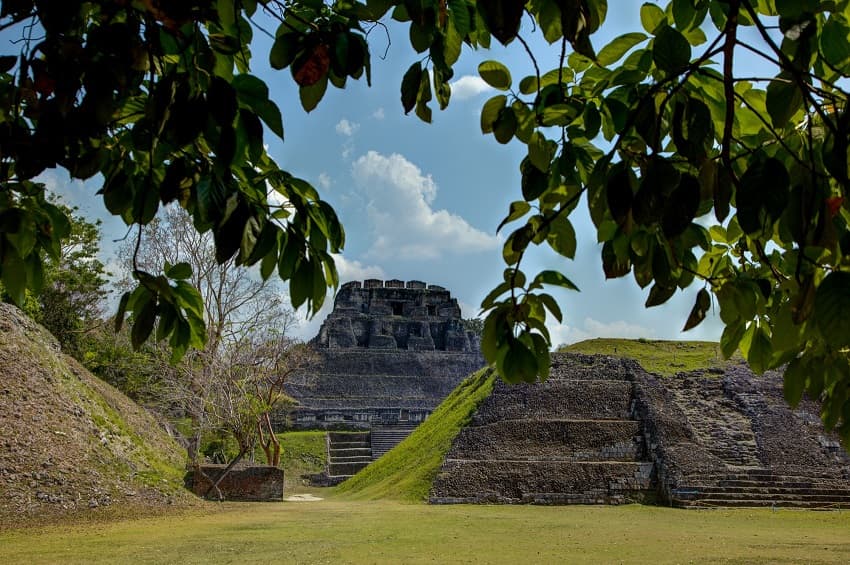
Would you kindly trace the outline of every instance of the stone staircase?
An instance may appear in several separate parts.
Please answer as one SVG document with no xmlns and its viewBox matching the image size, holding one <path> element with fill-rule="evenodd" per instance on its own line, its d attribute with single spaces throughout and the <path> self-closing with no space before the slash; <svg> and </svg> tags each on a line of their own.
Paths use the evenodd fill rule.
<svg viewBox="0 0 850 565">
<path fill-rule="evenodd" d="M 690 477 L 686 483 L 671 491 L 671 505 L 686 508 L 711 507 L 784 507 L 814 509 L 850 509 L 850 485 L 845 481 L 837 481 L 828 477 L 794 476 L 777 474 L 768 469 L 747 469 L 736 473 Z"/>
<path fill-rule="evenodd" d="M 552 504 L 616 504 L 651 499 L 654 495 L 653 463 L 648 460 L 639 422 L 632 417 L 633 390 L 632 375 L 623 363 L 614 358 L 577 355 L 554 355 L 551 376 L 546 382 L 530 385 L 507 385 L 498 381 L 491 396 L 484 400 L 473 416 L 471 423 L 458 434 L 434 483 L 429 500 L 433 503 L 477 503 L 486 502 Z"/>
<path fill-rule="evenodd" d="M 759 458 L 757 441 L 753 431 L 751 419 L 741 413 L 735 399 L 725 393 L 723 379 L 702 379 L 698 387 L 690 380 L 686 378 L 678 381 L 670 380 L 669 388 L 676 402 L 685 414 L 697 441 L 706 447 L 709 452 L 730 467 L 740 467 L 757 469 L 762 466 Z"/>
<path fill-rule="evenodd" d="M 371 456 L 374 461 L 393 448 L 406 438 L 416 428 L 416 424 L 405 424 L 401 423 L 394 425 L 373 424 L 371 430 L 370 443 L 371 441 Z"/>
<path fill-rule="evenodd" d="M 328 456 L 327 478 L 330 484 L 337 484 L 349 478 L 372 462 L 372 450 L 369 432 L 328 432 L 327 436 Z"/>
</svg>

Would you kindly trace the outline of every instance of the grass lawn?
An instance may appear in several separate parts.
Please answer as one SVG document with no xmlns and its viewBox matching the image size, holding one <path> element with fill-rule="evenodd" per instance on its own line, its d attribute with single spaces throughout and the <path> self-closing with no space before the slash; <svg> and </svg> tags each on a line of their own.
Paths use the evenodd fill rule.
<svg viewBox="0 0 850 565">
<path fill-rule="evenodd" d="M 678 372 L 691 371 L 697 369 L 717 368 L 721 369 L 732 363 L 737 363 L 741 358 L 738 352 L 729 360 L 724 360 L 719 343 L 714 342 L 605 338 L 596 338 L 561 347 L 559 351 L 576 353 L 608 355 L 634 359 L 646 370 L 664 376 L 670 376 Z"/>
<path fill-rule="evenodd" d="M 224 504 L 211 513 L 0 532 L 3 563 L 344 563 L 678 563 L 701 562 L 792 563 L 847 563 L 850 555 L 850 512 L 821 512 L 753 510 L 688 511 L 635 505 L 622 507 L 432 506 L 383 501 L 354 501 L 331 498 L 320 502 Z"/>
</svg>

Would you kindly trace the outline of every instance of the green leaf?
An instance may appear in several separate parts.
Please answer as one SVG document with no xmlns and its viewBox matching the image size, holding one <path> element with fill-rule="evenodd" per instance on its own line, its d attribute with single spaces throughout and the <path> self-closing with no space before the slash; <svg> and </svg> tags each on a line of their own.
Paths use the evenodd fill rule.
<svg viewBox="0 0 850 565">
<path fill-rule="evenodd" d="M 563 320 L 563 318 L 561 310 L 557 303 L 551 295 L 545 294 L 537 295 L 543 303 L 547 310 L 549 310 L 558 322 L 561 323 Z"/>
<path fill-rule="evenodd" d="M 401 99 L 405 115 L 407 114 L 415 107 L 420 85 L 422 70 L 420 62 L 416 62 L 410 66 L 403 77 L 401 87 Z"/>
<path fill-rule="evenodd" d="M 164 273 L 170 278 L 173 279 L 186 279 L 190 278 L 192 274 L 192 270 L 191 265 L 187 262 L 181 262 L 174 265 Z"/>
<path fill-rule="evenodd" d="M 691 47 L 689 42 L 680 32 L 669 26 L 664 26 L 658 32 L 653 44 L 652 52 L 653 60 L 658 68 L 669 74 L 675 74 L 679 73 L 686 68 L 690 61 L 691 55 Z"/>
<path fill-rule="evenodd" d="M 524 8 L 524 3 L 513 0 L 480 0 L 477 4 L 478 9 L 482 16 L 490 33 L 501 43 L 506 46 L 509 43 L 517 36 Z"/>
<path fill-rule="evenodd" d="M 532 382 L 536 380 L 538 373 L 538 362 L 535 354 L 518 339 L 513 339 L 508 342 L 508 349 L 504 357 L 502 365 L 502 376 L 509 382 Z"/>
<path fill-rule="evenodd" d="M 482 133 L 486 134 L 494 132 L 494 126 L 498 119 L 502 110 L 506 106 L 507 96 L 503 95 L 498 95 L 489 99 L 483 106 L 480 121 Z"/>
<path fill-rule="evenodd" d="M 500 231 L 503 226 L 524 216 L 531 208 L 530 204 L 524 201 L 515 201 L 510 204 L 509 213 L 497 228 L 497 232 Z"/>
<path fill-rule="evenodd" d="M 531 286 L 535 286 L 537 284 L 545 284 L 557 286 L 571 290 L 578 291 L 580 290 L 573 282 L 558 271 L 550 270 L 544 270 L 537 274 Z"/>
<path fill-rule="evenodd" d="M 548 172 L 552 156 L 549 143 L 545 136 L 538 131 L 534 131 L 531 135 L 528 144 L 528 157 L 532 164 L 544 173 Z"/>
<path fill-rule="evenodd" d="M 850 27 L 848 27 L 846 19 L 833 13 L 828 20 L 824 23 L 819 39 L 820 51 L 824 58 L 832 66 L 846 74 L 850 67 Z"/>
<path fill-rule="evenodd" d="M 758 232 L 778 219 L 787 206 L 790 192 L 790 177 L 784 165 L 780 160 L 772 158 L 758 160 L 750 166 L 741 178 L 739 191 L 736 198 L 738 209 L 737 217 L 741 228 L 749 235 Z"/>
<path fill-rule="evenodd" d="M 141 297 L 141 302 L 137 302 L 134 307 L 133 326 L 131 332 L 131 341 L 133 348 L 137 350 L 145 342 L 152 332 L 156 318 L 157 306 L 157 297 L 149 292 L 145 292 Z"/>
<path fill-rule="evenodd" d="M 813 320 L 825 341 L 831 346 L 836 349 L 850 346 L 850 273 L 838 271 L 834 271 L 827 275 L 817 288 L 814 301 Z"/>
<path fill-rule="evenodd" d="M 13 249 L 7 247 L 3 253 L 2 262 L 2 281 L 5 287 L 5 290 L 17 306 L 23 307 L 26 294 L 27 273 L 24 263 L 17 252 Z"/>
<path fill-rule="evenodd" d="M 431 100 L 432 96 L 431 80 L 430 75 L 427 71 L 423 71 L 420 76 L 420 83 L 415 110 L 416 115 L 423 121 L 430 124 L 432 115 L 431 110 L 426 104 Z"/>
<path fill-rule="evenodd" d="M 493 127 L 493 132 L 494 136 L 499 143 L 505 144 L 511 141 L 517 129 L 518 123 L 515 113 L 511 107 L 505 107 L 500 112 L 497 120 Z"/>
<path fill-rule="evenodd" d="M 537 14 L 537 19 L 543 33 L 544 38 L 551 44 L 560 39 L 564 34 L 562 23 L 564 20 L 564 16 L 569 17 L 569 14 L 562 14 L 558 2 L 551 0 L 542 0 L 539 4 L 539 10 Z"/>
<path fill-rule="evenodd" d="M 547 236 L 547 242 L 552 249 L 561 255 L 571 259 L 575 258 L 577 243 L 575 230 L 568 218 L 565 217 L 554 220 L 549 227 L 549 232 Z"/>
<path fill-rule="evenodd" d="M 304 86 L 299 88 L 299 96 L 302 107 L 308 113 L 315 109 L 323 97 L 327 89 L 328 81 L 328 76 L 327 74 L 310 86 Z"/>
<path fill-rule="evenodd" d="M 711 305 L 710 295 L 706 289 L 702 289 L 698 292 L 696 300 L 684 327 L 682 331 L 687 331 L 699 325 L 704 320 Z"/>
<path fill-rule="evenodd" d="M 636 45 L 646 40 L 647 36 L 640 32 L 631 32 L 619 36 L 603 47 L 599 52 L 597 56 L 597 63 L 602 66 L 606 67 L 618 61 L 631 49 Z"/>
<path fill-rule="evenodd" d="M 523 198 L 527 201 L 531 201 L 540 197 L 548 189 L 548 175 L 542 172 L 534 166 L 528 158 L 524 158 L 520 165 L 520 171 L 522 175 L 521 182 L 521 187 Z"/>
<path fill-rule="evenodd" d="M 673 19 L 677 27 L 682 31 L 689 29 L 692 25 L 696 17 L 697 13 L 693 0 L 673 0 L 672 5 L 672 11 Z"/>
<path fill-rule="evenodd" d="M 672 238 L 682 234 L 695 218 L 700 202 L 700 188 L 698 180 L 690 175 L 683 175 L 678 186 L 669 197 L 666 202 L 662 222 L 662 227 L 665 237 Z"/>
<path fill-rule="evenodd" d="M 745 333 L 741 341 L 741 349 L 753 371 L 758 374 L 762 373 L 770 367 L 770 363 L 773 353 L 771 344 L 769 338 L 762 327 L 752 323 Z"/>
<path fill-rule="evenodd" d="M 783 391 L 785 399 L 791 408 L 796 408 L 802 398 L 808 374 L 808 369 L 807 365 L 804 361 L 805 357 L 801 358 L 798 357 L 791 361 L 785 370 L 783 377 Z"/>
<path fill-rule="evenodd" d="M 128 290 L 127 292 L 123 293 L 119 302 L 118 307 L 116 313 L 114 317 L 114 331 L 116 334 L 120 332 L 123 325 L 128 302 L 131 294 Z"/>
<path fill-rule="evenodd" d="M 654 35 L 659 27 L 666 23 L 666 18 L 662 9 L 654 4 L 647 2 L 642 5 L 640 11 L 640 17 L 643 28 L 649 33 Z"/>
<path fill-rule="evenodd" d="M 783 128 L 796 125 L 790 121 L 804 106 L 804 96 L 789 72 L 784 71 L 768 84 L 766 95 L 766 105 L 767 111 L 771 118 L 772 125 L 777 128 Z"/>
<path fill-rule="evenodd" d="M 665 286 L 656 282 L 651 289 L 648 297 L 645 303 L 645 307 L 649 308 L 655 306 L 665 303 L 672 297 L 676 290 L 677 286 Z"/>
<path fill-rule="evenodd" d="M 735 353 L 746 330 L 746 326 L 744 324 L 736 322 L 725 327 L 722 333 L 720 343 L 722 355 L 727 359 L 731 357 Z"/>
<path fill-rule="evenodd" d="M 269 54 L 270 64 L 274 69 L 279 70 L 284 69 L 292 63 L 299 51 L 301 34 L 295 33 L 284 33 L 276 38 Z"/>
<path fill-rule="evenodd" d="M 313 288 L 313 268 L 309 259 L 302 259 L 298 264 L 290 280 L 290 297 L 294 308 L 299 308 L 311 295 Z"/>
<path fill-rule="evenodd" d="M 479 63 L 478 70 L 479 74 L 484 81 L 490 86 L 499 90 L 506 91 L 510 89 L 512 82 L 510 71 L 505 65 L 497 61 L 489 60 Z"/>
</svg>

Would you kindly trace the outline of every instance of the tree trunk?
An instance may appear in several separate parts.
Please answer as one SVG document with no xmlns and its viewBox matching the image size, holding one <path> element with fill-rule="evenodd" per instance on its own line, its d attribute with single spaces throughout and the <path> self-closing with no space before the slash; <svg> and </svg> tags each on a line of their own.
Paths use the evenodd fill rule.
<svg viewBox="0 0 850 565">
<path fill-rule="evenodd" d="M 220 484 L 233 468 L 242 458 L 246 454 L 246 450 L 243 446 L 237 455 L 227 466 L 208 490 L 204 493 L 204 498 L 207 498 L 214 489 L 217 492 L 218 500 L 222 502 L 223 497 L 219 487 Z"/>
</svg>

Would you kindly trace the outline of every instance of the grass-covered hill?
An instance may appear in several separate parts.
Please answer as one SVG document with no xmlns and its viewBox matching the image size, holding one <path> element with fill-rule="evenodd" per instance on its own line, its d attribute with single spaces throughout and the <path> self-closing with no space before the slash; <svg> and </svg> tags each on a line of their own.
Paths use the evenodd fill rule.
<svg viewBox="0 0 850 565">
<path fill-rule="evenodd" d="M 101 512 L 105 506 L 112 512 L 133 515 L 142 511 L 153 512 L 165 506 L 193 504 L 194 498 L 181 487 L 186 452 L 169 437 L 149 414 L 117 390 L 93 376 L 71 358 L 62 354 L 54 337 L 11 305 L 0 304 L 0 499 L 0 524 L 30 520 L 42 520 L 73 513 Z"/>
<path fill-rule="evenodd" d="M 702 369 L 723 369 L 732 364 L 737 364 L 742 359 L 737 354 L 727 361 L 722 355 L 719 344 L 715 342 L 604 338 L 596 338 L 561 347 L 559 351 L 564 352 L 590 354 L 600 354 L 635 359 L 645 370 L 664 376 L 670 376 L 676 373 Z"/>
</svg>

